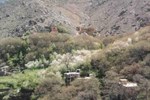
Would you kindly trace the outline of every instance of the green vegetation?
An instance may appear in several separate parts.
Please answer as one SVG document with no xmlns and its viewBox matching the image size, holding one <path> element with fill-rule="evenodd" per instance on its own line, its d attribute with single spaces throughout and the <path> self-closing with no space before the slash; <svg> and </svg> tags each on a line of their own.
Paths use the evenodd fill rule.
<svg viewBox="0 0 150 100">
<path fill-rule="evenodd" d="M 0 89 L 7 89 L 8 87 L 9 91 L 4 92 L 0 93 L 0 97 L 2 97 L 1 99 L 3 98 L 5 100 L 13 98 L 13 96 L 18 97 L 18 98 L 22 96 L 21 91 L 24 89 L 28 90 L 32 90 L 32 92 L 40 81 L 40 76 L 36 73 L 40 71 L 38 70 L 25 70 L 24 73 L 21 73 L 13 74 L 10 76 L 0 77 Z M 24 95 L 23 97 L 25 97 Z"/>
<path fill-rule="evenodd" d="M 101 41 L 90 36 L 73 36 L 66 34 L 56 34 L 56 35 L 48 33 L 44 33 L 42 34 L 38 34 L 34 35 L 24 36 L 22 38 L 14 37 L 5 38 L 1 40 L 0 41 L 0 61 L 11 68 L 8 70 L 21 70 L 26 69 L 25 66 L 28 62 L 37 60 L 41 62 L 45 67 L 49 66 L 42 62 L 45 60 L 49 61 L 51 61 L 51 55 L 53 52 L 62 53 L 72 52 L 73 50 L 90 49 L 98 49 L 102 47 L 101 45 L 102 45 Z"/>
<path fill-rule="evenodd" d="M 62 25 L 57 25 L 58 32 L 61 33 L 65 33 L 69 34 L 70 33 L 68 29 Z"/>
<path fill-rule="evenodd" d="M 127 100 L 131 99 L 140 100 L 147 100 L 150 96 L 150 44 L 150 37 L 149 35 L 150 31 L 150 27 L 146 27 L 136 33 L 119 36 L 101 37 L 95 37 L 84 35 L 72 36 L 68 34 L 53 34 L 47 33 L 32 35 L 28 35 L 20 38 L 16 37 L 11 37 L 0 40 L 0 68 L 7 68 L 6 72 L 8 73 L 7 76 L 0 77 L 0 99 L 5 100 L 70 100 L 107 100 L 111 99 L 116 100 L 120 100 L 117 98 L 122 98 L 121 100 Z M 81 79 L 76 79 L 66 86 L 65 81 L 64 74 L 67 70 L 74 71 L 77 69 L 81 69 Z M 127 88 L 126 89 L 122 86 L 118 85 L 119 79 L 125 78 L 132 82 L 136 82 L 139 86 L 131 90 Z M 83 78 L 90 74 L 94 75 L 88 79 Z"/>
</svg>

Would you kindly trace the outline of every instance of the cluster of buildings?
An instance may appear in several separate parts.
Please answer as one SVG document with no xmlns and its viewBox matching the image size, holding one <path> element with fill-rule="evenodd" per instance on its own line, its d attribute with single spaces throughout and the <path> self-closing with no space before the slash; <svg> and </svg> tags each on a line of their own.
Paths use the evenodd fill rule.
<svg viewBox="0 0 150 100">
<path fill-rule="evenodd" d="M 76 79 L 91 79 L 93 75 L 91 74 L 87 75 L 89 76 L 81 77 L 80 74 L 80 69 L 78 69 L 74 72 L 69 72 L 69 71 L 65 73 L 64 74 L 66 84 L 69 85 L 70 83 L 71 82 Z M 118 83 L 120 84 L 118 85 L 120 85 L 127 88 L 134 88 L 138 87 L 138 84 L 133 82 L 130 82 L 126 79 L 120 79 Z"/>
</svg>

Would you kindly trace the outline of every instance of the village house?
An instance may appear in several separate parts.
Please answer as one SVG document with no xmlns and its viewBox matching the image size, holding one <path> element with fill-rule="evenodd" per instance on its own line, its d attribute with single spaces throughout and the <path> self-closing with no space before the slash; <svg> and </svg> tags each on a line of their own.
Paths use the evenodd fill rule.
<svg viewBox="0 0 150 100">
<path fill-rule="evenodd" d="M 64 74 L 66 85 L 67 85 L 71 84 L 69 83 L 76 79 L 92 79 L 90 78 L 94 75 L 90 74 L 89 75 L 89 76 L 84 77 L 80 77 L 80 69 L 77 69 L 76 72 L 70 72 L 64 73 Z"/>
<path fill-rule="evenodd" d="M 69 72 L 69 70 L 66 74 L 65 72 L 64 74 L 66 85 L 69 85 L 71 81 L 73 81 L 75 79 L 80 77 L 80 69 L 77 69 L 76 72 Z"/>
<path fill-rule="evenodd" d="M 120 79 L 119 82 L 119 84 L 127 88 L 133 87 L 137 87 L 138 86 L 137 83 L 130 82 L 126 79 Z"/>
</svg>

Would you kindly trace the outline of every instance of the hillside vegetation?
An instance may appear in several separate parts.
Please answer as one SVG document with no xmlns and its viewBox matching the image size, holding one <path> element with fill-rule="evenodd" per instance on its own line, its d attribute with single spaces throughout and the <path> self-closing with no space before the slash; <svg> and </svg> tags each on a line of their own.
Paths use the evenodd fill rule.
<svg viewBox="0 0 150 100">
<path fill-rule="evenodd" d="M 128 99 L 137 100 L 148 100 L 150 97 L 150 46 L 150 27 L 148 26 L 136 32 L 131 34 L 121 35 L 102 37 L 94 37 L 87 35 L 79 35 L 73 36 L 68 34 L 56 33 L 58 34 L 46 33 L 28 34 L 21 37 L 9 37 L 0 39 L 0 68 L 6 70 L 0 72 L 1 75 L 5 75 L 0 77 L 0 99 L 5 100 L 130 100 Z M 89 79 L 76 79 L 66 86 L 65 81 L 64 74 L 67 70 L 74 71 L 79 68 L 81 71 L 81 77 L 84 77 L 90 74 L 94 75 Z M 133 89 L 124 88 L 117 84 L 121 78 L 125 78 L 132 82 L 136 82 L 139 86 L 137 88 Z"/>
</svg>

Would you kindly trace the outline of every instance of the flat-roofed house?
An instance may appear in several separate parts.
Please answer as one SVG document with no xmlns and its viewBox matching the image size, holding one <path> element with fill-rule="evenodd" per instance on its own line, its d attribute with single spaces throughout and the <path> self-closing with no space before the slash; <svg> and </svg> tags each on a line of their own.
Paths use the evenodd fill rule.
<svg viewBox="0 0 150 100">
<path fill-rule="evenodd" d="M 137 87 L 138 86 L 137 83 L 130 82 L 126 79 L 120 79 L 119 81 L 119 85 L 120 84 L 125 87 L 129 88 L 130 87 Z"/>
</svg>

